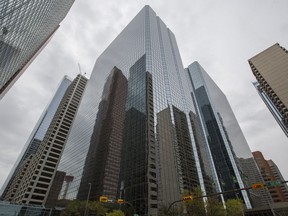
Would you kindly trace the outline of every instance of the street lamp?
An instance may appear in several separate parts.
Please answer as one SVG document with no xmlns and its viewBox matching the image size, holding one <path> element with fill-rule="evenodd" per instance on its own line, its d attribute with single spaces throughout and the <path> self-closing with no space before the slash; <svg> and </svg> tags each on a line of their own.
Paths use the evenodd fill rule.
<svg viewBox="0 0 288 216">
<path fill-rule="evenodd" d="M 124 200 L 124 204 L 128 204 L 131 208 L 132 206 L 133 211 L 133 215 L 137 214 L 136 213 L 134 206 L 129 202 L 125 201 Z"/>
<path fill-rule="evenodd" d="M 90 195 L 91 187 L 91 183 L 88 183 L 89 187 L 87 198 L 86 203 L 85 209 L 84 216 L 86 216 L 88 204 L 89 199 Z"/>
</svg>

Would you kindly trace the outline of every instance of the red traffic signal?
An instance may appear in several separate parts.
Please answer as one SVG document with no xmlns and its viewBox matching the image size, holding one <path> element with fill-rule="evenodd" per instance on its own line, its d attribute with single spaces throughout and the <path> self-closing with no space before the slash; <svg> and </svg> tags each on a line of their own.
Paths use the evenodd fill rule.
<svg viewBox="0 0 288 216">
<path fill-rule="evenodd" d="M 253 184 L 252 185 L 252 189 L 260 189 L 264 188 L 264 184 L 261 182 Z"/>
</svg>

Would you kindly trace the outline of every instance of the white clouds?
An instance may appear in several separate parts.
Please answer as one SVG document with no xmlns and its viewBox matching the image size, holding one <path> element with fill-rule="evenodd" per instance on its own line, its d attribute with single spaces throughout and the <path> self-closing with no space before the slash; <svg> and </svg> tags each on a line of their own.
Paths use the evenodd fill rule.
<svg viewBox="0 0 288 216">
<path fill-rule="evenodd" d="M 90 74 L 96 59 L 110 43 L 141 9 L 145 4 L 149 4 L 175 34 L 184 66 L 198 60 L 227 96 L 243 130 L 251 149 L 262 151 L 266 158 L 274 160 L 288 180 L 288 173 L 287 164 L 288 141 L 257 94 L 251 83 L 254 79 L 249 67 L 247 60 L 268 47 L 277 42 L 288 49 L 288 19 L 287 15 L 288 1 L 284 0 L 273 1 L 269 0 L 240 1 L 222 0 L 217 1 L 187 0 L 178 1 L 174 0 L 159 1 L 145 0 L 110 0 L 102 1 L 88 0 L 82 1 L 78 0 L 74 5 L 52 40 L 7 94 L 0 102 L 0 186 L 1 186 L 44 108 L 49 101 L 65 73 L 74 78 L 78 72 L 78 62 L 80 62 L 82 70 Z"/>
</svg>

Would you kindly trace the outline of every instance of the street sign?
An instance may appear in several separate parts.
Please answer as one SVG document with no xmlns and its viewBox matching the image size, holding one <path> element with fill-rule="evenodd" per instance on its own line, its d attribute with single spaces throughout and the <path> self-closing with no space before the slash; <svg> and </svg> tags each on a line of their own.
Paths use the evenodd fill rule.
<svg viewBox="0 0 288 216">
<path fill-rule="evenodd" d="M 188 196 L 184 196 L 182 197 L 182 201 L 187 201 L 192 200 L 192 196 L 190 195 Z"/>
<path fill-rule="evenodd" d="M 122 199 L 118 199 L 117 202 L 119 204 L 123 204 L 124 202 L 124 200 Z"/>
<path fill-rule="evenodd" d="M 268 187 L 272 187 L 281 185 L 283 183 L 280 181 L 269 181 L 264 184 Z"/>
<path fill-rule="evenodd" d="M 256 183 L 252 184 L 252 189 L 260 189 L 264 188 L 264 184 L 261 182 Z"/>
<path fill-rule="evenodd" d="M 100 196 L 99 201 L 102 202 L 108 202 L 108 197 L 104 196 Z"/>
</svg>

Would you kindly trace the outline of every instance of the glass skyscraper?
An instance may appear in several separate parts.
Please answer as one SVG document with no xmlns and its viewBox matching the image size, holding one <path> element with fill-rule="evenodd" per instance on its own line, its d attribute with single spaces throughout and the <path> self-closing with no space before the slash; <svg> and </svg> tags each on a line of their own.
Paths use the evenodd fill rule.
<svg viewBox="0 0 288 216">
<path fill-rule="evenodd" d="M 156 216 L 161 206 L 167 206 L 176 200 L 180 200 L 182 194 L 199 186 L 204 195 L 213 193 L 242 188 L 252 184 L 245 172 L 245 168 L 249 165 L 257 171 L 253 179 L 263 181 L 247 143 L 227 100 L 223 93 L 198 63 L 194 63 L 184 70 L 174 34 L 149 6 L 145 6 L 97 59 L 81 103 L 58 168 L 59 172 L 65 172 L 67 178 L 59 195 L 59 200 L 98 200 L 100 196 L 107 196 L 111 201 L 121 198 L 134 207 L 136 214 L 143 215 Z M 225 193 L 218 198 L 223 201 L 233 197 L 242 199 L 247 208 L 252 208 L 250 191 Z"/>
<path fill-rule="evenodd" d="M 198 62 L 193 62 L 186 70 L 187 74 L 191 84 L 190 86 L 191 94 L 194 99 L 195 103 L 198 108 L 198 113 L 202 123 L 205 135 L 207 139 L 207 149 L 213 160 L 214 167 L 216 170 L 222 191 L 226 191 L 246 187 L 251 185 L 256 182 L 264 182 L 257 167 L 250 149 L 239 125 L 226 97 L 220 89 L 201 66 Z M 249 196 L 251 197 L 247 191 L 227 193 L 224 194 L 225 199 L 234 198 L 242 198 L 247 208 L 251 208 L 252 206 Z M 268 194 L 268 190 L 264 189 L 258 192 L 260 194 Z M 265 202 L 254 204 L 262 206 Z M 248 168 L 254 171 L 253 172 L 249 172 Z M 261 199 L 260 195 L 257 199 Z"/>
<path fill-rule="evenodd" d="M 23 1 L 13 0 L 2 0 L 0 3 L 0 77 L 0 100 L 22 74 L 32 61 L 45 46 L 48 42 L 59 26 L 59 24 L 64 18 L 74 2 L 74 0 L 27 0 Z"/>
<path fill-rule="evenodd" d="M 94 68 L 76 118 L 59 166 L 59 170 L 73 176 L 73 181 L 69 183 L 69 188 L 64 185 L 59 199 L 87 199 L 88 192 L 91 188 L 90 198 L 96 200 L 102 195 L 106 195 L 110 199 L 122 198 L 133 205 L 137 213 L 141 215 L 157 215 L 157 208 L 161 205 L 168 205 L 181 197 L 181 193 L 185 190 L 191 191 L 195 186 L 201 186 L 202 192 L 206 191 L 205 183 L 212 185 L 209 172 L 203 175 L 201 169 L 203 165 L 200 161 L 201 151 L 197 149 L 197 145 L 201 145 L 201 139 L 195 139 L 192 126 L 194 119 L 195 111 L 188 84 L 185 79 L 185 74 L 174 34 L 168 29 L 164 23 L 149 6 L 145 6 L 123 31 L 114 40 L 96 61 Z M 199 131 L 199 137 L 203 136 Z"/>
<path fill-rule="evenodd" d="M 15 174 L 15 172 L 24 160 L 28 158 L 31 154 L 35 154 L 46 133 L 62 99 L 68 87 L 71 83 L 71 79 L 69 77 L 65 76 L 64 76 L 57 90 L 48 106 L 47 106 L 42 114 L 33 130 L 17 160 L 1 190 L 1 197 L 4 197 L 12 182 L 14 178 Z"/>
</svg>

